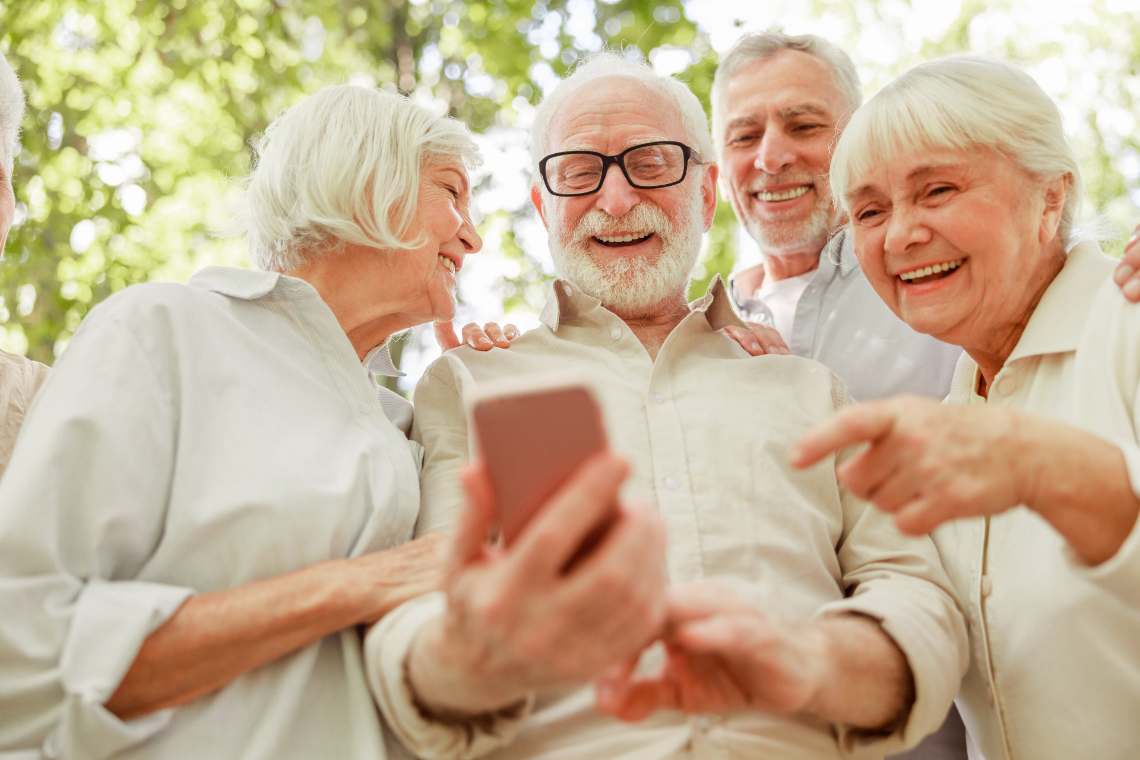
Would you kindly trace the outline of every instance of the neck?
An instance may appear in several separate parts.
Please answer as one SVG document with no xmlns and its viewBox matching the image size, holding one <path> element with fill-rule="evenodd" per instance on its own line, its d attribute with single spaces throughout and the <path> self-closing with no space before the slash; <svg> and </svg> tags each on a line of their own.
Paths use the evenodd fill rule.
<svg viewBox="0 0 1140 760">
<path fill-rule="evenodd" d="M 988 390 L 1022 337 L 1026 327 L 1044 294 L 1065 264 L 1065 255 L 1061 249 L 1048 254 L 1043 253 L 1043 262 L 1036 277 L 1031 280 L 1026 290 L 1029 296 L 1023 308 L 1019 310 L 1016 317 L 995 328 L 991 326 L 983 332 L 987 339 L 973 347 L 966 347 L 966 352 L 977 364 L 981 375 L 978 388 L 979 396 L 988 397 Z"/>
<path fill-rule="evenodd" d="M 765 276 L 770 279 L 776 281 L 801 275 L 814 270 L 818 267 L 821 249 L 809 249 L 790 252 L 781 252 L 777 254 L 762 251 L 765 264 Z"/>
<path fill-rule="evenodd" d="M 375 281 L 375 275 L 365 275 L 363 268 L 364 262 L 355 260 L 355 253 L 350 249 L 342 252 L 325 253 L 309 257 L 301 266 L 283 273 L 304 280 L 313 287 L 331 311 L 361 360 L 374 348 L 388 340 L 395 333 L 412 326 L 418 321 L 402 313 L 404 305 L 386 299 L 382 289 L 365 292 L 360 283 Z"/>
<path fill-rule="evenodd" d="M 649 309 L 630 312 L 608 307 L 611 311 L 621 318 L 634 333 L 653 360 L 670 333 L 691 311 L 682 293 L 678 292 Z"/>
</svg>

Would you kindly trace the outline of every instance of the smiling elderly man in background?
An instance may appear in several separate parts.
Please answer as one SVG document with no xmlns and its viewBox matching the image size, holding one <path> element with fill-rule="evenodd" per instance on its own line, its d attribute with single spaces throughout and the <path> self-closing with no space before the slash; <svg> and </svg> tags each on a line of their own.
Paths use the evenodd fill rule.
<svg viewBox="0 0 1140 760">
<path fill-rule="evenodd" d="M 815 35 L 793 36 L 771 31 L 744 35 L 721 60 L 713 84 L 713 121 L 723 188 L 743 226 L 759 248 L 763 263 L 735 272 L 731 290 L 737 306 L 747 319 L 776 327 L 793 354 L 817 359 L 837 373 L 855 399 L 868 401 L 907 392 L 943 399 L 961 350 L 910 329 L 885 306 L 861 273 L 829 186 L 830 151 L 845 124 L 862 99 L 858 75 L 850 58 L 838 47 Z"/>
<path fill-rule="evenodd" d="M 714 134 L 722 173 L 720 182 L 742 224 L 759 249 L 763 262 L 735 273 L 730 290 L 741 313 L 751 320 L 774 326 L 789 344 L 792 353 L 821 361 L 844 380 L 851 395 L 860 400 L 875 400 L 907 392 L 941 399 L 947 394 L 960 349 L 910 329 L 883 303 L 861 272 L 840 212 L 832 196 L 828 175 L 833 144 L 862 99 L 859 79 L 851 60 L 843 50 L 816 35 L 794 36 L 775 31 L 743 35 L 724 56 L 715 75 L 713 90 Z M 965 760 L 965 727 L 953 709 L 942 728 L 909 753 L 895 760 Z"/>
<path fill-rule="evenodd" d="M 422 509 L 416 532 L 456 529 L 445 592 L 411 601 L 370 631 L 366 650 L 373 693 L 394 734 L 418 757 L 571 758 L 779 757 L 787 760 L 881 755 L 913 744 L 940 725 L 965 667 L 964 626 L 930 541 L 903 538 L 888 521 L 836 485 L 835 460 L 803 473 L 786 466 L 786 445 L 845 402 L 841 383 L 822 366 L 795 356 L 750 356 L 718 330 L 740 323 L 719 280 L 695 305 L 685 303 L 686 286 L 715 207 L 716 168 L 704 112 L 688 88 L 641 65 L 604 53 L 580 68 L 551 92 L 536 113 L 532 149 L 539 173 L 531 196 L 546 226 L 557 271 L 541 326 L 489 361 L 465 347 L 445 355 L 428 370 L 416 391 L 416 434 L 425 446 Z M 460 482 L 469 447 L 464 404 L 485 382 L 568 369 L 584 374 L 596 387 L 615 451 L 628 456 L 633 469 L 621 495 L 652 504 L 668 531 L 668 548 L 650 528 L 632 543 L 626 508 L 586 560 L 562 571 L 581 540 L 602 521 L 627 470 L 612 458 L 586 466 L 573 488 L 593 490 L 592 508 L 571 510 L 557 496 L 511 547 L 483 549 L 492 510 L 480 470 L 465 470 L 466 508 Z M 701 603 L 729 599 L 763 610 L 771 623 L 765 648 L 771 671 L 742 709 L 720 716 L 684 714 L 715 712 L 718 706 L 694 702 L 631 724 L 599 713 L 587 682 L 635 660 L 647 645 L 701 614 Z M 661 666 L 661 649 L 650 646 L 642 665 Z M 602 681 L 598 702 L 609 702 Z"/>
<path fill-rule="evenodd" d="M 44 365 L 21 356 L 0 350 L 0 476 L 6 468 L 26 411 L 47 375 L 49 369 Z M 15 215 L 15 198 L 11 180 L 20 127 L 24 112 L 24 96 L 17 77 L 5 57 L 0 53 L 0 259 Z"/>
</svg>

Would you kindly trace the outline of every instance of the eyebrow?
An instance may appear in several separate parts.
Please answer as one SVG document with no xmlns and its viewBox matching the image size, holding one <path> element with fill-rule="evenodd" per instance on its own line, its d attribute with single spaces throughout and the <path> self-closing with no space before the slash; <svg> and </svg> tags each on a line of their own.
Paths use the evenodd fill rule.
<svg viewBox="0 0 1140 760">
<path fill-rule="evenodd" d="M 909 183 L 946 169 L 955 169 L 960 165 L 956 162 L 951 162 L 925 164 L 917 167 L 907 173 L 906 180 Z M 857 187 L 845 195 L 848 200 L 854 200 L 860 196 L 877 192 L 874 187 L 868 184 L 864 184 Z"/>
<path fill-rule="evenodd" d="M 833 116 L 829 110 L 823 106 L 815 103 L 807 102 L 784 107 L 777 110 L 778 117 L 785 120 L 804 115 L 812 115 L 831 120 Z M 726 132 L 739 127 L 756 126 L 762 122 L 754 116 L 748 114 L 731 119 L 725 126 Z"/>
<path fill-rule="evenodd" d="M 441 171 L 444 173 L 453 175 L 458 181 L 461 192 L 467 192 L 469 189 L 468 181 L 464 174 L 456 169 L 451 167 L 446 167 Z"/>
</svg>

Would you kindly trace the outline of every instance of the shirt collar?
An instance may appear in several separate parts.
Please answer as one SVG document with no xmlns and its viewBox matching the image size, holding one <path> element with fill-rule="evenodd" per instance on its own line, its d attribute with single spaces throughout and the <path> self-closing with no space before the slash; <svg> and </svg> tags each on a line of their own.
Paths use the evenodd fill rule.
<svg viewBox="0 0 1140 760">
<path fill-rule="evenodd" d="M 575 285 L 559 277 L 550 286 L 547 300 L 540 318 L 544 325 L 556 333 L 561 324 L 593 316 L 599 310 L 609 313 L 597 298 L 584 293 Z M 728 289 L 718 274 L 711 283 L 705 295 L 690 304 L 691 311 L 704 313 L 711 327 L 716 331 L 727 325 L 744 325 L 735 312 Z"/>
<path fill-rule="evenodd" d="M 822 250 L 820 256 L 819 268 L 821 272 L 828 273 L 838 268 L 840 276 L 845 278 L 858 268 L 858 260 L 854 253 L 853 236 L 849 234 L 848 229 L 845 225 L 833 236 L 829 240 Z"/>
<path fill-rule="evenodd" d="M 280 280 L 284 278 L 280 273 L 218 266 L 210 266 L 196 272 L 189 281 L 190 285 L 242 300 L 257 300 L 267 295 L 276 288 Z"/>
<path fill-rule="evenodd" d="M 390 339 L 368 352 L 363 360 L 363 364 L 371 374 L 389 377 L 403 377 L 407 375 L 396 367 L 390 353 Z"/>
<path fill-rule="evenodd" d="M 1007 363 L 1031 356 L 1067 352 L 1076 350 L 1085 326 L 1086 319 L 1097 292 L 1110 276 L 1113 264 L 1112 260 L 1103 255 L 1095 242 L 1081 242 L 1070 251 L 1062 268 L 1042 295 Z"/>
</svg>

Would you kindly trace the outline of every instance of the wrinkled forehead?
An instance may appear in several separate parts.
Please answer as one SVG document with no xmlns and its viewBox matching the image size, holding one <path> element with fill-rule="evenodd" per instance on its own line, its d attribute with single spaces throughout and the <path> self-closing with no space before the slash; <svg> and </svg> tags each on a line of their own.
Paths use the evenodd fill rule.
<svg viewBox="0 0 1140 760">
<path fill-rule="evenodd" d="M 662 139 L 685 141 L 686 137 L 678 105 L 663 92 L 634 77 L 615 75 L 585 81 L 566 94 L 550 122 L 549 147 L 551 152 L 576 149 L 590 149 L 605 152 L 617 152 L 636 143 Z"/>
</svg>

